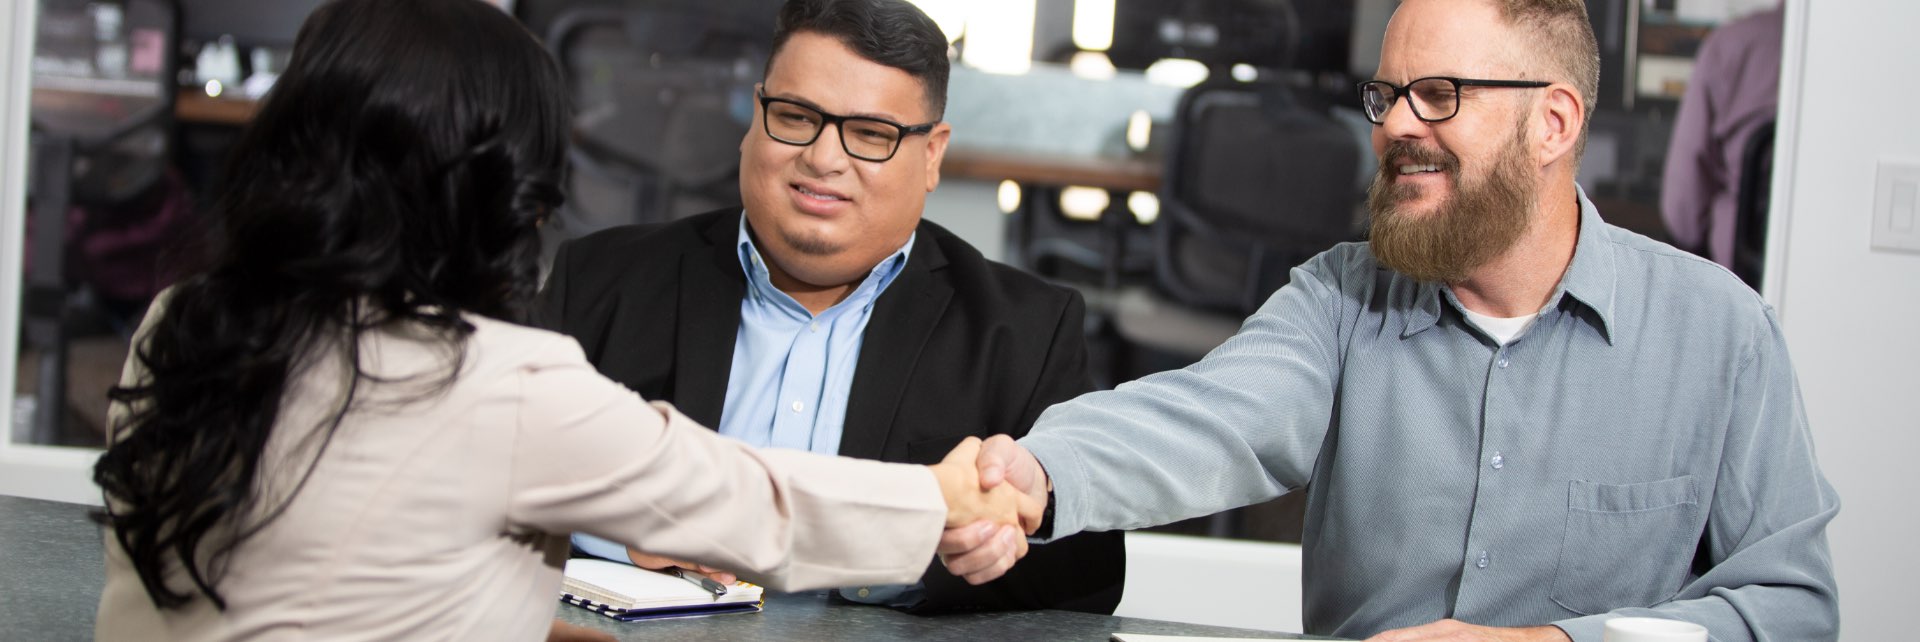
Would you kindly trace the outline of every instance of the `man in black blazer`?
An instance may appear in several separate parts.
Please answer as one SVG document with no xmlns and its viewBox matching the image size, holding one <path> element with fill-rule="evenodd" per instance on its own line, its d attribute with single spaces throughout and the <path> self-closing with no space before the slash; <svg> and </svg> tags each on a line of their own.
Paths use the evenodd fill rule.
<svg viewBox="0 0 1920 642">
<path fill-rule="evenodd" d="M 814 451 L 895 462 L 935 463 L 966 436 L 1023 435 L 1046 407 L 1089 391 L 1083 335 L 1083 304 L 1077 293 L 985 259 L 964 241 L 919 216 L 934 186 L 951 127 L 942 121 L 947 71 L 946 40 L 929 18 L 903 0 L 790 0 L 783 9 L 753 125 L 742 142 L 741 187 L 744 204 L 662 225 L 614 228 L 560 246 L 536 315 L 542 324 L 575 337 L 599 371 L 650 399 L 670 401 L 704 425 L 762 435 L 790 429 L 806 409 L 821 413 L 799 439 Z M 1003 578 L 976 587 L 933 561 L 921 585 L 870 596 L 866 586 L 842 589 L 845 598 L 927 612 L 980 609 L 1059 608 L 1110 614 L 1120 599 L 1125 563 L 1121 533 L 1090 533 L 1034 548 Z M 836 338 L 824 361 L 794 349 L 823 330 Z M 811 393 L 771 403 L 769 394 L 812 381 Z M 635 551 L 628 557 L 646 567 L 679 563 Z M 798 325 L 763 320 L 784 313 Z M 994 535 L 1009 541 L 1019 534 L 1009 527 Z"/>
</svg>

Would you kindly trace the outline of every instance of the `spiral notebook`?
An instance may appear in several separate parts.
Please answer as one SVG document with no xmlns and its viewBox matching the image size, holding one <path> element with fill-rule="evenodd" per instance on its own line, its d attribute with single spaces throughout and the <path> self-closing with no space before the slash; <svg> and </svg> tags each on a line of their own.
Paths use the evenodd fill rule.
<svg viewBox="0 0 1920 642">
<path fill-rule="evenodd" d="M 763 588 L 747 582 L 734 582 L 724 596 L 716 596 L 685 580 L 671 575 L 606 560 L 575 558 L 566 562 L 560 600 L 593 611 L 604 616 L 625 621 L 749 612 L 759 612 L 763 603 Z"/>
</svg>

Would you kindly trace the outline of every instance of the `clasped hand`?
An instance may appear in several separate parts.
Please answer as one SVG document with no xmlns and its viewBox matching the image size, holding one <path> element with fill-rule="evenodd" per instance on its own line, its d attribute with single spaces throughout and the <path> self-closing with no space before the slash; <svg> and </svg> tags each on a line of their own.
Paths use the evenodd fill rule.
<svg viewBox="0 0 1920 642">
<path fill-rule="evenodd" d="M 1027 551 L 1028 545 L 1025 536 L 1038 530 L 1046 506 L 1048 486 L 1046 474 L 1032 455 L 1007 435 L 996 435 L 983 442 L 971 437 L 957 447 L 935 468 L 938 476 L 941 468 L 952 466 L 949 473 L 960 484 L 971 483 L 972 495 L 996 501 L 1011 497 L 1019 508 L 1019 524 L 984 516 L 969 517 L 954 511 L 955 502 L 947 478 L 942 478 L 943 492 L 948 493 L 949 515 L 938 549 L 942 562 L 951 573 L 974 585 L 986 583 L 1004 575 Z"/>
<path fill-rule="evenodd" d="M 969 436 L 939 463 L 930 467 L 939 483 L 947 508 L 945 525 L 948 530 L 971 527 L 1013 531 L 1017 529 L 1020 555 L 1025 553 L 1024 534 L 1029 534 L 1038 529 L 1045 505 L 1010 486 L 984 484 L 980 478 L 978 462 L 982 440 Z"/>
</svg>

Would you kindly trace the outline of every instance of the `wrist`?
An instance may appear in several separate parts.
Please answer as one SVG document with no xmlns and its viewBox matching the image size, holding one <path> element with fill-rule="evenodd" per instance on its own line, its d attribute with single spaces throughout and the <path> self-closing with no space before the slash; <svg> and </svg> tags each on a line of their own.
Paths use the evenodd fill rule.
<svg viewBox="0 0 1920 642">
<path fill-rule="evenodd" d="M 1572 636 L 1556 625 L 1543 625 L 1545 626 L 1534 627 L 1524 630 L 1529 634 L 1528 639 L 1540 642 L 1572 642 Z"/>
<path fill-rule="evenodd" d="M 950 528 L 962 525 L 958 519 L 961 506 L 965 505 L 960 486 L 964 481 L 958 471 L 944 464 L 935 464 L 928 466 L 934 477 L 946 514 L 945 525 Z"/>
</svg>

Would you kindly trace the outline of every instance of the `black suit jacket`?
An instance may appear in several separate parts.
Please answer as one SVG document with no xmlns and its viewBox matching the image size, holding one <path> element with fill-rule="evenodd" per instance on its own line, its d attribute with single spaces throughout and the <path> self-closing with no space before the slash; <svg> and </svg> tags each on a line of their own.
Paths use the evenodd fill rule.
<svg viewBox="0 0 1920 642">
<path fill-rule="evenodd" d="M 940 226 L 923 221 L 904 269 L 876 301 L 851 383 L 839 454 L 853 457 L 920 464 L 934 464 L 966 436 L 1024 435 L 1044 408 L 1090 390 L 1083 334 L 1084 304 L 1077 293 L 983 258 L 979 252 Z M 741 210 L 730 208 L 660 225 L 613 228 L 561 245 L 535 315 L 541 325 L 573 336 L 600 372 L 650 399 L 669 401 L 702 425 L 719 426 L 746 286 L 736 244 Z M 915 611 L 1051 608 L 1110 613 L 1120 600 L 1125 564 L 1122 534 L 1085 533 L 1036 547 L 1003 578 L 975 588 L 933 562 L 925 577 L 926 599 Z"/>
</svg>

